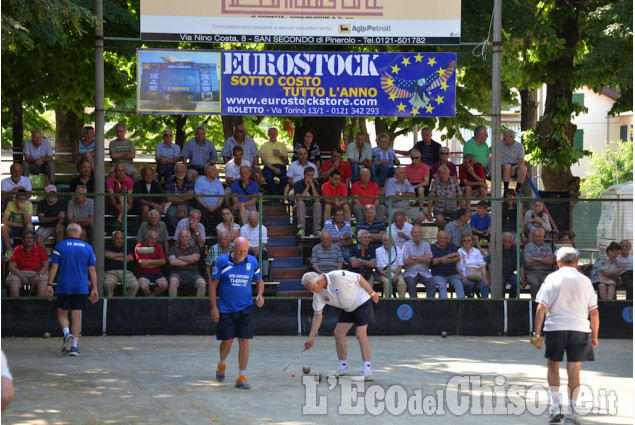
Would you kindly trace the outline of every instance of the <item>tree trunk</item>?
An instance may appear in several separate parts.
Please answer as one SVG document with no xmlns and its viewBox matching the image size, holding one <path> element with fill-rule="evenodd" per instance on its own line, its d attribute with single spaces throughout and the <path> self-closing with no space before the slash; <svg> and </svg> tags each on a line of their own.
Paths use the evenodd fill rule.
<svg viewBox="0 0 635 425">
<path fill-rule="evenodd" d="M 184 128 L 187 122 L 188 116 L 186 115 L 177 115 L 174 120 L 175 124 L 175 135 L 174 142 L 183 149 L 186 141 L 186 134 Z"/>
<path fill-rule="evenodd" d="M 346 117 L 316 117 L 308 116 L 303 118 L 301 127 L 297 128 L 294 134 L 294 145 L 303 139 L 304 133 L 305 130 L 312 129 L 321 151 L 332 151 L 335 147 L 340 147 L 341 133 L 346 125 Z"/>
<path fill-rule="evenodd" d="M 235 125 L 243 123 L 243 116 L 222 116 L 221 118 L 222 120 L 224 137 L 227 138 L 233 135 L 233 130 Z M 223 139 L 222 143 L 225 144 Z"/>
<path fill-rule="evenodd" d="M 64 111 L 63 105 L 58 105 L 55 112 L 56 122 L 56 148 L 63 147 L 68 148 L 72 148 L 75 142 L 81 139 L 81 132 L 84 125 L 84 121 L 78 117 L 76 113 L 72 110 Z M 103 146 L 107 147 L 106 142 Z"/>
<path fill-rule="evenodd" d="M 535 127 L 537 122 L 537 90 L 533 89 L 534 90 L 520 90 L 521 106 L 521 131 L 525 131 L 531 129 Z"/>
<path fill-rule="evenodd" d="M 19 148 L 13 151 L 13 162 L 23 163 L 23 150 L 22 152 L 24 134 L 23 111 L 22 99 L 19 93 L 16 93 L 13 104 L 10 106 L 11 110 L 11 118 L 12 134 L 13 148 Z"/>
</svg>

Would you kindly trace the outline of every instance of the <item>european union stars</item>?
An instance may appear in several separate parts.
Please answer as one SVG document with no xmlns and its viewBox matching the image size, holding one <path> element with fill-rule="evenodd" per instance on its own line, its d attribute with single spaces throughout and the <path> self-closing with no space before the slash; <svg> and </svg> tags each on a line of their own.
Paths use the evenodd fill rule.
<svg viewBox="0 0 635 425">
<path fill-rule="evenodd" d="M 400 63 L 390 66 L 390 71 L 382 73 L 381 80 L 382 89 L 394 103 L 399 102 L 396 106 L 398 113 L 407 113 L 413 116 L 454 116 L 454 102 L 445 103 L 444 98 L 449 88 L 454 89 L 454 81 L 447 82 L 455 75 L 456 61 L 452 60 L 444 66 L 436 68 L 437 62 L 435 55 L 427 58 L 427 63 L 423 62 L 424 56 L 420 53 L 410 58 L 404 56 Z M 418 62 L 422 64 L 406 73 L 407 68 L 411 63 L 410 59 L 415 59 L 415 64 Z M 411 79 L 401 78 L 397 76 L 400 72 L 410 74 L 409 76 L 418 76 L 419 78 Z M 408 99 L 409 106 L 401 100 Z"/>
</svg>

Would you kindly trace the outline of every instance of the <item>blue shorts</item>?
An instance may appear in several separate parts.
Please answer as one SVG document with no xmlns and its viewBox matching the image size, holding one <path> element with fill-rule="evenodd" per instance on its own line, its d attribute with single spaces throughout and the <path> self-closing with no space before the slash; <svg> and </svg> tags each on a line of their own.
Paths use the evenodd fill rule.
<svg viewBox="0 0 635 425">
<path fill-rule="evenodd" d="M 57 307 L 63 310 L 85 310 L 88 306 L 88 296 L 85 294 L 57 294 Z"/>
<path fill-rule="evenodd" d="M 351 312 L 341 311 L 338 321 L 338 323 L 353 323 L 357 326 L 363 326 L 373 322 L 374 320 L 373 302 L 371 298 Z"/>
<path fill-rule="evenodd" d="M 545 357 L 554 362 L 562 362 L 566 350 L 567 358 L 567 362 L 571 362 L 594 361 L 594 354 L 589 333 L 574 331 L 552 331 L 550 332 L 545 332 Z"/>
<path fill-rule="evenodd" d="M 155 282 L 160 279 L 165 279 L 165 277 L 161 274 L 155 274 L 149 273 L 151 274 L 141 274 L 135 277 L 139 280 L 140 279 L 146 279 L 150 281 L 151 282 Z"/>
<path fill-rule="evenodd" d="M 226 340 L 232 340 L 237 337 L 243 339 L 252 339 L 254 335 L 254 306 L 252 305 L 247 308 L 240 311 L 229 313 L 219 313 L 219 321 L 217 325 L 217 340 L 225 341 Z"/>
</svg>

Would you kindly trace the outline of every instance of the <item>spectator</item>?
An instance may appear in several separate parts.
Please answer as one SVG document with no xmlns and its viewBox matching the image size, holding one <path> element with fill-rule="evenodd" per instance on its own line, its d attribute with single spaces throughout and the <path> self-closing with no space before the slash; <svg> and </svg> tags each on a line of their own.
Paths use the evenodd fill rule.
<svg viewBox="0 0 635 425">
<path fill-rule="evenodd" d="M 420 150 L 421 156 L 421 162 L 429 167 L 431 167 L 435 162 L 439 161 L 440 155 L 441 145 L 437 142 L 432 139 L 432 131 L 429 127 L 424 127 L 421 131 L 422 140 L 418 142 L 414 145 L 414 149 Z"/>
<path fill-rule="evenodd" d="M 167 183 L 172 177 L 174 173 L 174 168 L 180 157 L 180 146 L 174 143 L 173 142 L 173 131 L 167 128 L 162 131 L 163 142 L 156 145 L 156 151 L 155 160 L 157 164 L 157 179 L 159 182 L 163 179 L 164 183 Z"/>
<path fill-rule="evenodd" d="M 179 220 L 189 215 L 193 209 L 191 204 L 192 196 L 168 196 L 166 201 L 171 203 L 166 212 L 166 218 L 172 227 L 176 227 Z M 186 195 L 194 193 L 194 184 L 186 175 L 186 165 L 179 163 L 175 165 L 174 176 L 166 184 L 165 193 L 169 194 Z"/>
<path fill-rule="evenodd" d="M 195 137 L 187 141 L 181 153 L 181 158 L 183 158 L 184 162 L 189 164 L 188 169 L 187 176 L 189 180 L 194 181 L 198 175 L 204 175 L 204 166 L 210 163 L 214 165 L 217 161 L 217 153 L 213 142 L 205 138 L 206 134 L 206 127 L 200 124 L 195 130 Z"/>
<path fill-rule="evenodd" d="M 375 167 L 372 163 L 372 148 L 370 144 L 367 140 L 367 135 L 361 131 L 356 134 L 354 142 L 349 144 L 346 151 L 347 160 L 350 166 L 352 175 L 352 182 L 354 183 L 359 180 L 359 172 L 361 168 L 368 168 L 371 174 L 371 181 L 376 182 Z"/>
<path fill-rule="evenodd" d="M 141 223 L 136 238 L 137 243 L 141 243 L 145 241 L 148 231 L 154 231 L 157 233 L 157 242 L 163 246 L 164 252 L 168 252 L 170 237 L 165 223 L 161 219 L 159 211 L 153 209 L 148 212 L 148 220 Z"/>
<path fill-rule="evenodd" d="M 434 215 L 439 229 L 444 230 L 446 219 L 451 216 L 456 212 L 457 204 L 461 207 L 464 205 L 461 199 L 462 196 L 459 184 L 456 180 L 450 178 L 449 169 L 445 166 L 441 166 L 438 171 L 439 179 L 433 180 L 429 195 L 427 220 L 431 221 Z M 443 200 L 434 198 L 457 198 L 457 200 Z"/>
<path fill-rule="evenodd" d="M 249 242 L 249 247 L 248 254 L 253 256 L 258 259 L 261 252 L 262 256 L 262 261 L 261 268 L 263 271 L 263 276 L 268 276 L 269 272 L 268 255 L 266 245 L 268 241 L 267 232 L 267 228 L 259 223 L 259 215 L 257 211 L 251 211 L 249 214 L 247 223 L 241 227 L 240 236 L 246 238 Z"/>
<path fill-rule="evenodd" d="M 313 235 L 319 236 L 321 231 L 322 215 L 322 204 L 320 199 L 305 198 L 305 199 L 297 198 L 295 206 L 298 225 L 298 229 L 297 236 L 302 238 L 305 234 L 306 224 L 306 210 L 309 206 L 312 211 L 312 217 Z M 321 191 L 321 187 L 315 178 L 315 169 L 308 166 L 304 170 L 304 179 L 300 180 L 294 184 L 294 192 L 296 196 L 301 196 L 318 197 L 322 195 Z"/>
<path fill-rule="evenodd" d="M 216 226 L 216 234 L 218 239 L 220 240 L 220 237 L 223 232 L 227 232 L 230 236 L 229 237 L 230 242 L 233 242 L 239 236 L 240 232 L 240 225 L 234 221 L 233 214 L 230 207 L 223 207 L 221 211 L 221 217 L 222 221 Z"/>
<path fill-rule="evenodd" d="M 418 150 L 413 148 L 410 152 L 411 164 L 406 165 L 405 169 L 408 182 L 410 183 L 415 191 L 415 196 L 422 199 L 418 200 L 419 209 L 423 212 L 424 202 L 423 198 L 428 194 L 425 192 L 429 191 L 430 181 L 430 168 L 421 161 L 421 152 Z"/>
<path fill-rule="evenodd" d="M 417 283 L 423 283 L 426 289 L 426 298 L 435 298 L 435 293 L 436 283 L 429 269 L 432 258 L 431 245 L 422 239 L 423 231 L 420 225 L 414 225 L 412 231 L 412 239 L 404 243 L 402 253 L 404 269 L 404 279 L 406 283 L 408 293 L 410 298 L 417 298 Z M 439 286 L 439 292 L 440 298 L 444 293 L 447 297 L 447 288 Z"/>
<path fill-rule="evenodd" d="M 508 189 L 511 178 L 516 177 L 517 182 L 516 187 L 516 192 L 521 194 L 521 187 L 525 180 L 527 173 L 527 167 L 525 164 L 525 151 L 523 145 L 515 140 L 516 133 L 512 130 L 508 129 L 503 132 L 503 141 L 501 162 L 502 164 L 502 173 L 504 188 L 506 190 Z"/>
<path fill-rule="evenodd" d="M 244 157 L 251 165 L 251 170 L 257 185 L 262 181 L 262 173 L 259 167 L 259 158 L 260 152 L 253 138 L 247 135 L 243 124 L 235 124 L 233 131 L 233 135 L 226 139 L 224 146 L 221 152 L 225 165 L 230 161 L 234 146 L 242 146 L 244 153 Z"/>
<path fill-rule="evenodd" d="M 46 174 L 49 180 L 49 183 L 54 185 L 56 180 L 55 173 L 55 164 L 53 161 L 53 154 L 51 145 L 49 141 L 43 138 L 42 132 L 39 129 L 32 132 L 31 140 L 26 142 L 24 146 L 24 157 L 23 176 L 28 177 L 30 173 L 41 174 Z"/>
<path fill-rule="evenodd" d="M 318 170 L 315 164 L 308 162 L 308 153 L 307 149 L 303 147 L 299 147 L 296 151 L 296 155 L 294 161 L 290 165 L 287 172 L 287 179 L 290 186 L 295 186 L 293 185 L 304 178 L 304 171 L 306 167 L 311 167 L 314 171 L 316 176 L 318 174 Z"/>
<path fill-rule="evenodd" d="M 260 153 L 262 157 L 263 166 L 263 175 L 273 195 L 279 196 L 284 194 L 284 190 L 287 184 L 287 174 L 288 157 L 286 145 L 278 141 L 278 129 L 271 127 L 268 131 L 269 140 L 262 145 L 260 149 Z M 280 180 L 277 184 L 275 180 L 275 176 Z"/>
<path fill-rule="evenodd" d="M 633 299 L 633 256 L 630 252 L 632 247 L 630 240 L 625 239 L 620 242 L 621 250 L 620 254 L 617 259 L 621 266 L 627 265 L 623 272 L 619 275 L 622 282 L 622 287 L 624 287 L 626 291 L 626 299 L 631 300 Z"/>
<path fill-rule="evenodd" d="M 321 233 L 320 238 L 321 242 L 312 248 L 311 265 L 312 270 L 318 273 L 323 274 L 335 270 L 339 270 L 343 268 L 344 259 L 341 250 L 337 245 L 332 243 L 332 239 L 330 231 L 325 230 Z"/>
<path fill-rule="evenodd" d="M 8 289 L 10 297 L 18 297 L 20 294 L 20 286 L 29 286 L 37 288 L 36 290 L 37 296 L 44 297 L 46 294 L 49 264 L 47 255 L 43 245 L 34 244 L 34 234 L 32 230 L 25 229 L 21 235 L 22 244 L 17 246 L 10 257 L 9 266 L 9 274 L 6 280 L 6 285 Z"/>
<path fill-rule="evenodd" d="M 114 289 L 118 282 L 124 282 L 123 267 L 124 252 L 123 249 L 125 241 L 123 232 L 115 230 L 112 234 L 112 239 L 110 243 L 105 246 L 104 253 L 104 277 L 103 284 L 104 296 L 111 297 L 114 295 Z M 126 256 L 126 261 L 127 265 L 125 281 L 126 285 L 126 291 L 125 295 L 129 297 L 135 297 L 139 289 L 139 285 L 138 281 L 130 267 L 134 264 L 135 258 L 133 253 L 128 252 Z"/>
<path fill-rule="evenodd" d="M 457 251 L 457 247 L 451 242 L 448 233 L 440 230 L 437 234 L 437 243 L 431 246 L 432 259 L 430 265 L 431 271 L 435 284 L 439 289 L 439 298 L 447 298 L 447 285 L 451 284 L 454 289 L 457 298 L 464 298 L 465 296 L 461 277 L 457 271 L 457 264 L 460 260 L 460 256 Z"/>
<path fill-rule="evenodd" d="M 490 285 L 486 271 L 486 264 L 480 250 L 472 246 L 473 244 L 473 238 L 471 232 L 465 232 L 460 237 L 461 247 L 458 251 L 461 260 L 457 264 L 457 270 L 461 278 L 465 295 L 468 297 L 473 297 L 474 286 L 478 286 L 481 298 L 488 298 L 490 290 Z"/>
<path fill-rule="evenodd" d="M 94 151 L 95 147 L 95 129 L 91 126 L 85 126 L 82 130 L 82 139 L 75 143 L 73 147 L 72 154 L 73 163 L 78 166 L 79 162 L 84 159 L 89 161 L 94 171 L 95 157 Z"/>
<path fill-rule="evenodd" d="M 330 232 L 331 238 L 331 242 L 334 242 L 340 249 L 345 262 L 348 262 L 349 258 L 349 247 L 352 245 L 353 235 L 350 223 L 344 220 L 344 210 L 341 208 L 336 208 L 333 213 L 333 218 L 326 221 L 325 222 L 322 232 L 326 231 Z"/>
<path fill-rule="evenodd" d="M 168 262 L 172 268 L 172 272 L 169 276 L 169 287 L 168 291 L 170 297 L 176 297 L 178 288 L 182 285 L 189 286 L 193 284 L 196 290 L 196 297 L 204 297 L 206 288 L 206 282 L 198 271 L 198 264 L 200 257 L 200 251 L 197 246 L 193 246 L 190 242 L 191 237 L 189 230 L 185 229 L 178 234 L 178 242 L 170 250 L 168 254 Z"/>
<path fill-rule="evenodd" d="M 352 176 L 352 172 L 349 163 L 343 160 L 343 151 L 339 147 L 332 150 L 332 154 L 330 159 L 324 161 L 322 165 L 321 176 L 321 180 L 325 182 L 328 181 L 330 176 L 333 171 L 338 171 L 342 181 L 347 188 L 350 187 Z"/>
<path fill-rule="evenodd" d="M 229 194 L 231 194 L 231 188 L 234 182 L 240 180 L 240 167 L 245 165 L 251 168 L 251 163 L 244 159 L 244 149 L 240 145 L 235 145 L 231 152 L 233 156 L 231 160 L 225 164 L 225 170 L 226 184 L 229 189 Z"/>
<path fill-rule="evenodd" d="M 359 171 L 359 180 L 352 184 L 351 195 L 352 211 L 356 218 L 357 223 L 363 221 L 363 208 L 367 205 L 373 205 L 376 207 L 377 215 L 382 219 L 386 213 L 386 207 L 381 203 L 379 198 L 380 194 L 379 186 L 373 181 L 371 181 L 372 172 L 368 168 L 362 167 Z"/>
<path fill-rule="evenodd" d="M 10 168 L 10 177 L 3 179 L 1 183 L 2 199 L 3 202 L 10 202 L 14 197 L 15 193 L 19 191 L 25 192 L 31 192 L 31 184 L 29 178 L 22 175 L 22 165 L 18 163 L 13 163 Z M 31 196 L 27 193 L 27 198 Z"/>
<path fill-rule="evenodd" d="M 130 212 L 140 214 L 142 222 L 147 221 L 148 212 L 152 209 L 159 211 L 163 211 L 167 202 L 166 197 L 153 197 L 149 195 L 164 194 L 165 192 L 160 183 L 154 179 L 154 171 L 151 167 L 147 166 L 142 169 L 141 174 L 142 178 L 134 183 L 133 190 L 135 194 L 143 194 L 144 196 L 134 198 L 134 205 Z"/>
<path fill-rule="evenodd" d="M 374 280 L 373 270 L 376 266 L 375 251 L 369 248 L 370 236 L 368 231 L 363 229 L 359 231 L 357 238 L 358 240 L 358 244 L 351 247 L 350 252 L 350 259 L 349 257 L 350 265 L 349 270 L 363 276 L 372 287 Z"/>
<path fill-rule="evenodd" d="M 75 193 L 78 186 L 82 185 L 86 186 L 88 193 L 95 193 L 95 187 L 93 171 L 93 166 L 90 161 L 86 159 L 81 159 L 78 166 L 79 175 L 73 178 L 70 183 L 70 192 Z"/>
<path fill-rule="evenodd" d="M 373 148 L 372 153 L 372 160 L 376 170 L 377 178 L 377 182 L 380 187 L 383 187 L 387 179 L 393 177 L 395 173 L 395 166 L 399 166 L 400 163 L 393 148 L 388 147 L 389 137 L 386 133 L 380 133 L 377 137 L 377 147 Z"/>
<path fill-rule="evenodd" d="M 308 129 L 304 131 L 303 140 L 295 143 L 294 148 L 295 155 L 293 156 L 292 161 L 299 160 L 299 152 L 300 148 L 304 148 L 307 152 L 307 160 L 311 163 L 316 167 L 316 175 L 321 166 L 321 155 L 319 145 L 315 139 L 315 134 L 312 129 Z"/>
<path fill-rule="evenodd" d="M 434 179 L 439 179 L 438 170 L 440 166 L 446 166 L 448 169 L 450 178 L 454 179 L 458 179 L 458 175 L 456 165 L 450 161 L 450 150 L 446 147 L 442 147 L 439 153 L 440 159 L 431 166 L 430 173 L 431 181 Z"/>
<path fill-rule="evenodd" d="M 208 229 L 214 229 L 221 220 L 221 210 L 223 203 L 223 196 L 225 192 L 222 184 L 218 178 L 219 173 L 215 164 L 207 164 L 204 169 L 205 175 L 197 179 L 194 186 L 194 193 L 202 195 L 217 195 L 215 196 L 202 196 L 196 197 L 202 216 L 203 225 Z"/>
<path fill-rule="evenodd" d="M 162 246 L 157 241 L 157 235 L 155 231 L 147 231 L 145 242 L 136 244 L 134 251 L 135 257 L 137 264 L 135 275 L 138 281 L 141 292 L 144 296 L 160 296 L 168 287 L 168 283 L 160 268 L 166 265 L 165 255 Z M 155 289 L 150 293 L 150 285 L 153 281 L 156 285 Z"/>
<path fill-rule="evenodd" d="M 341 207 L 344 211 L 345 220 L 350 222 L 351 218 L 351 211 L 348 196 L 348 190 L 345 184 L 341 182 L 341 177 L 338 171 L 333 171 L 331 175 L 330 180 L 322 185 L 321 190 L 324 197 L 330 197 L 323 200 L 324 204 L 323 218 L 325 222 L 331 218 L 332 210 Z"/>
<path fill-rule="evenodd" d="M 78 185 L 75 190 L 78 195 L 76 195 L 68 202 L 66 210 L 68 222 L 78 224 L 82 229 L 80 237 L 83 240 L 92 240 L 94 224 L 94 200 L 86 198 L 87 188 L 83 185 Z"/>
<path fill-rule="evenodd" d="M 11 238 L 20 237 L 24 230 L 28 230 L 33 231 L 32 219 L 33 209 L 32 203 L 27 200 L 27 193 L 22 191 L 16 192 L 15 200 L 8 203 L 3 215 L 2 220 L 1 234 L 6 258 L 10 258 L 12 254 L 11 247 Z"/>
<path fill-rule="evenodd" d="M 55 242 L 57 243 L 63 240 L 65 231 L 64 222 L 66 215 L 66 204 L 57 198 L 57 188 L 53 185 L 48 185 L 45 189 L 46 197 L 38 203 L 37 209 L 39 226 L 36 233 L 36 244 L 44 246 L 45 240 L 55 234 Z"/>
<path fill-rule="evenodd" d="M 503 288 L 504 292 L 509 294 L 509 298 L 518 298 L 518 281 L 524 288 L 525 276 L 524 266 L 525 262 L 523 256 L 520 257 L 520 269 L 519 276 L 515 273 L 517 270 L 518 255 L 515 237 L 510 232 L 504 232 L 502 238 L 502 244 L 503 248 L 502 253 L 502 266 Z M 491 273 L 491 253 L 485 258 Z M 509 291 L 507 289 L 507 284 L 511 285 Z"/>
<path fill-rule="evenodd" d="M 480 201 L 477 205 L 477 212 L 472 215 L 470 221 L 470 225 L 473 233 L 476 237 L 477 246 L 480 250 L 480 240 L 483 239 L 489 241 L 491 232 L 491 218 L 487 211 L 488 205 L 486 201 Z"/>
<path fill-rule="evenodd" d="M 485 198 L 487 197 L 487 191 L 486 172 L 484 167 L 478 162 L 477 163 L 473 154 L 464 154 L 463 158 L 463 162 L 459 167 L 459 178 L 461 187 L 464 189 L 464 194 L 466 198 L 476 197 Z"/>
<path fill-rule="evenodd" d="M 234 213 L 238 214 L 241 225 L 245 225 L 248 219 L 248 215 L 252 212 L 257 212 L 257 205 L 258 198 L 250 195 L 259 195 L 259 187 L 257 183 L 251 179 L 251 169 L 245 165 L 241 165 L 240 172 L 241 179 L 233 182 L 232 189 L 233 198 L 231 207 Z"/>
<path fill-rule="evenodd" d="M 123 164 L 125 168 L 125 174 L 131 177 L 133 181 L 138 181 L 139 175 L 133 164 L 133 161 L 136 155 L 134 142 L 131 141 L 126 138 L 126 126 L 122 123 L 117 123 L 115 126 L 115 130 L 117 138 L 109 143 L 109 154 L 113 163 L 110 173 L 112 176 L 117 164 Z"/>
<path fill-rule="evenodd" d="M 393 245 L 388 233 L 382 236 L 383 245 L 375 249 L 376 265 L 374 281 L 382 284 L 384 297 L 390 297 L 390 294 L 396 290 L 399 298 L 405 298 L 406 289 L 407 285 L 402 274 L 403 260 L 402 253 L 400 249 Z M 391 270 L 389 279 L 389 269 Z"/>
<path fill-rule="evenodd" d="M 621 252 L 622 248 L 617 242 L 611 242 L 606 249 L 605 253 L 595 260 L 592 269 L 590 278 L 592 283 L 597 286 L 600 299 L 607 299 L 611 300 L 615 298 L 615 294 L 618 276 L 625 271 L 628 265 L 622 263 L 617 259 Z"/>
<path fill-rule="evenodd" d="M 537 228 L 540 228 L 544 230 L 544 232 L 551 232 L 552 228 L 550 223 L 548 214 L 545 211 L 544 205 L 542 201 L 537 200 L 533 204 L 532 210 L 526 211 L 523 222 L 523 227 L 524 231 L 527 236 L 531 233 L 531 231 Z"/>
<path fill-rule="evenodd" d="M 425 216 L 418 208 L 410 207 L 410 202 L 409 198 L 415 197 L 415 191 L 411 184 L 406 179 L 406 172 L 404 167 L 398 167 L 395 172 L 395 177 L 391 178 L 386 184 L 385 189 L 385 193 L 386 197 L 392 198 L 392 212 L 402 212 L 412 220 L 421 221 L 425 220 Z"/>
<path fill-rule="evenodd" d="M 474 136 L 465 143 L 463 150 L 463 156 L 470 154 L 474 155 L 476 161 L 480 163 L 486 171 L 490 168 L 490 150 L 487 144 L 485 143 L 488 137 L 487 127 L 480 125 L 474 129 Z"/>
<path fill-rule="evenodd" d="M 118 230 L 123 227 L 123 222 L 124 210 L 129 212 L 133 204 L 133 198 L 131 197 L 126 199 L 127 194 L 131 194 L 134 193 L 134 183 L 132 179 L 126 175 L 126 166 L 122 163 L 118 163 L 114 165 L 114 175 L 107 180 L 106 185 L 107 193 L 119 195 L 107 197 L 107 210 L 112 214 L 117 216 L 115 226 Z"/>
<path fill-rule="evenodd" d="M 204 226 L 201 222 L 201 212 L 197 209 L 193 209 L 190 213 L 188 217 L 181 219 L 177 225 L 173 240 L 178 241 L 178 236 L 182 230 L 188 230 L 190 233 L 190 239 L 189 241 L 192 246 L 197 245 L 202 248 L 205 244 L 206 230 Z"/>
<path fill-rule="evenodd" d="M 390 231 L 395 244 L 395 245 L 401 249 L 403 249 L 403 245 L 408 241 L 412 239 L 412 233 L 413 225 L 405 221 L 405 213 L 398 211 L 393 214 L 393 221 L 390 227 Z"/>
<path fill-rule="evenodd" d="M 517 200 L 517 193 L 512 189 L 508 189 L 504 191 L 504 196 L 508 201 L 503 202 L 502 215 L 503 222 L 502 223 L 502 231 L 511 233 L 515 239 L 518 234 L 519 225 L 518 222 L 519 208 L 521 208 L 521 204 Z"/>
<path fill-rule="evenodd" d="M 208 282 L 211 277 L 211 272 L 217 260 L 223 255 L 230 253 L 232 248 L 232 243 L 230 240 L 230 233 L 226 231 L 221 231 L 218 237 L 218 242 L 209 249 L 208 254 L 205 261 L 206 267 L 206 271 Z"/>
<path fill-rule="evenodd" d="M 461 246 L 460 240 L 463 233 L 473 233 L 470 224 L 470 212 L 462 208 L 456 211 L 456 219 L 445 226 L 445 230 L 448 234 L 452 243 L 456 245 L 457 247 Z"/>
<path fill-rule="evenodd" d="M 358 232 L 363 229 L 368 231 L 370 236 L 369 249 L 375 250 L 381 246 L 383 242 L 383 236 L 386 232 L 386 224 L 382 221 L 376 219 L 376 209 L 374 205 L 371 204 L 364 207 L 364 220 L 357 223 L 356 230 Z"/>
<path fill-rule="evenodd" d="M 542 228 L 535 228 L 531 234 L 531 241 L 526 245 L 524 250 L 525 270 L 525 284 L 523 288 L 530 284 L 531 297 L 534 298 L 547 275 L 551 272 L 552 264 L 553 266 L 554 257 L 550 246 L 544 243 L 544 237 L 545 233 Z"/>
</svg>

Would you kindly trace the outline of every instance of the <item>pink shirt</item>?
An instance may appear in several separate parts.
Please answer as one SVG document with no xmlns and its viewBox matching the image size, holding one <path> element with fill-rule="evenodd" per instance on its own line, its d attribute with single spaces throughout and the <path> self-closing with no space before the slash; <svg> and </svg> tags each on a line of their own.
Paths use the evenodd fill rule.
<svg viewBox="0 0 635 425">
<path fill-rule="evenodd" d="M 405 168 L 408 181 L 412 184 L 418 184 L 424 181 L 425 178 L 429 178 L 430 174 L 430 170 L 428 166 L 420 161 L 419 167 L 415 168 L 412 164 L 407 165 Z"/>
<path fill-rule="evenodd" d="M 127 189 L 129 192 L 133 192 L 133 188 L 134 184 L 133 179 L 126 175 L 122 183 L 117 182 L 114 177 L 109 178 L 106 183 L 106 189 L 112 189 L 116 193 L 120 193 L 122 189 Z"/>
</svg>

